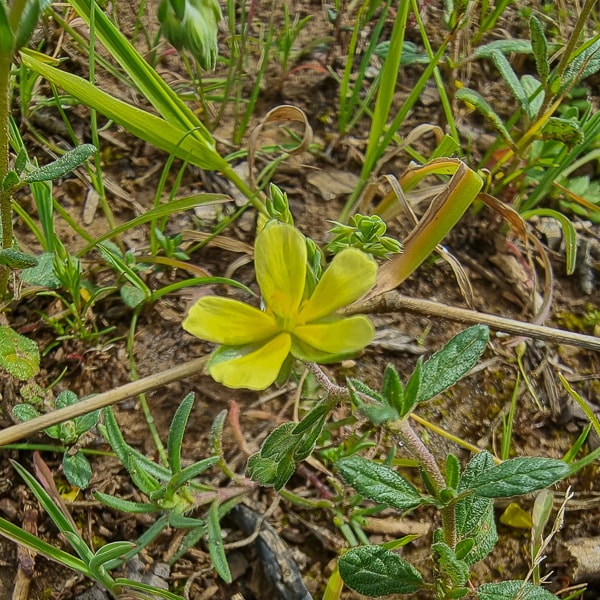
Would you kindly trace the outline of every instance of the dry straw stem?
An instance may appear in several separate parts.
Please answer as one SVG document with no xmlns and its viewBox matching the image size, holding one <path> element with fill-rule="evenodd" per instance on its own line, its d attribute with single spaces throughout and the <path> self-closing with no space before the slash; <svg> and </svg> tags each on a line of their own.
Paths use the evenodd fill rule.
<svg viewBox="0 0 600 600">
<path fill-rule="evenodd" d="M 503 317 L 481 313 L 476 311 L 448 306 L 440 303 L 401 295 L 394 292 L 389 292 L 367 300 L 356 303 L 346 309 L 345 314 L 368 313 L 388 313 L 400 311 L 408 311 L 432 317 L 438 317 L 467 324 L 486 324 L 492 329 L 514 335 L 529 337 L 556 343 L 571 345 L 596 351 L 600 351 L 600 338 L 544 326 L 519 321 Z"/>
<path fill-rule="evenodd" d="M 0 446 L 15 442 L 33 433 L 116 403 L 125 399 L 139 395 L 169 384 L 203 372 L 208 358 L 208 357 L 197 358 L 178 366 L 124 385 L 84 400 L 74 405 L 59 409 L 28 421 L 0 431 Z"/>
</svg>

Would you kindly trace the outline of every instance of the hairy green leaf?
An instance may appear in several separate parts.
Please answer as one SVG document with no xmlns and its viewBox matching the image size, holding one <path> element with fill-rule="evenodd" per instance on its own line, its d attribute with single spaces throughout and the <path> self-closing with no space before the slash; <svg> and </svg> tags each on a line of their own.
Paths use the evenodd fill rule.
<svg viewBox="0 0 600 600">
<path fill-rule="evenodd" d="M 191 392 L 184 397 L 176 411 L 170 426 L 167 442 L 167 450 L 169 466 L 173 473 L 178 473 L 181 469 L 181 450 L 185 431 L 195 398 L 195 394 Z"/>
<path fill-rule="evenodd" d="M 14 377 L 22 381 L 30 379 L 38 373 L 40 360 L 38 345 L 32 340 L 19 334 L 11 328 L 7 326 L 0 326 L 0 367 Z"/>
<path fill-rule="evenodd" d="M 446 345 L 422 365 L 421 382 L 418 400 L 420 402 L 430 399 L 451 386 L 464 376 L 476 363 L 485 349 L 489 335 L 489 328 L 484 325 L 475 325 L 463 331 L 450 340 Z"/>
<path fill-rule="evenodd" d="M 91 144 L 83 144 L 67 152 L 62 156 L 56 160 L 44 166 L 28 172 L 22 178 L 24 182 L 29 183 L 53 180 L 62 177 L 84 162 L 93 154 L 97 151 L 96 147 Z"/>
<path fill-rule="evenodd" d="M 514 147 L 514 142 L 501 117 L 497 115 L 491 105 L 484 99 L 482 95 L 475 91 L 467 88 L 460 88 L 455 95 L 456 99 L 461 100 L 466 103 L 472 105 L 483 117 L 487 119 L 494 128 L 503 138 L 508 145 Z"/>
<path fill-rule="evenodd" d="M 549 73 L 548 50 L 548 46 L 547 41 L 542 24 L 533 14 L 529 22 L 532 49 L 536 64 L 537 73 L 544 85 L 545 85 L 548 80 Z"/>
<path fill-rule="evenodd" d="M 379 464 L 358 456 L 351 456 L 338 461 L 337 467 L 346 481 L 351 485 L 362 495 L 377 503 L 382 503 L 400 510 L 407 510 L 417 507 L 422 503 L 422 499 L 418 491 L 400 475 L 386 465 Z"/>
<path fill-rule="evenodd" d="M 372 545 L 353 548 L 339 558 L 339 571 L 342 578 L 347 585 L 362 594 L 373 597 L 377 597 L 389 594 L 410 594 L 419 590 L 423 582 L 421 575 L 413 566 L 400 558 L 397 554 L 380 546 Z"/>
<path fill-rule="evenodd" d="M 62 463 L 64 473 L 66 478 L 70 484 L 82 489 L 84 489 L 88 487 L 92 477 L 92 469 L 89 462 L 85 456 L 81 451 L 78 451 L 74 454 L 65 453 Z"/>
<path fill-rule="evenodd" d="M 477 496 L 488 498 L 499 498 L 525 494 L 542 489 L 560 480 L 569 474 L 569 465 L 561 460 L 537 457 L 518 457 L 494 466 L 483 473 L 477 480 L 472 482 L 470 487 Z"/>
<path fill-rule="evenodd" d="M 484 584 L 479 587 L 477 593 L 479 600 L 555 600 L 559 597 L 552 594 L 543 588 L 523 581 L 505 581 L 500 583 Z"/>
<path fill-rule="evenodd" d="M 208 513 L 207 526 L 208 524 L 208 542 L 209 552 L 213 566 L 221 578 L 227 583 L 231 583 L 232 577 L 225 553 L 221 529 L 219 519 L 219 505 L 217 499 L 211 503 Z"/>
</svg>

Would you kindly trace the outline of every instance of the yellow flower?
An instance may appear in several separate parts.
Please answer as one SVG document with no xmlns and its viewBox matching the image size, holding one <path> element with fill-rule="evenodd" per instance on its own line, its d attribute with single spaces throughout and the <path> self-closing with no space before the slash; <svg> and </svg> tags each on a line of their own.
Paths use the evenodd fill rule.
<svg viewBox="0 0 600 600">
<path fill-rule="evenodd" d="M 203 297 L 192 307 L 183 323 L 183 328 L 194 336 L 223 345 L 211 357 L 208 368 L 213 379 L 231 388 L 265 389 L 275 381 L 289 353 L 300 360 L 319 363 L 331 362 L 359 351 L 372 341 L 375 331 L 370 320 L 362 315 L 343 317 L 336 311 L 361 297 L 374 285 L 377 269 L 375 261 L 357 249 L 349 248 L 337 254 L 309 297 L 305 292 L 307 265 L 307 253 L 305 240 L 301 233 L 291 225 L 271 221 L 257 237 L 255 245 L 255 271 L 265 307 L 263 311 L 233 299 L 211 296 Z"/>
</svg>

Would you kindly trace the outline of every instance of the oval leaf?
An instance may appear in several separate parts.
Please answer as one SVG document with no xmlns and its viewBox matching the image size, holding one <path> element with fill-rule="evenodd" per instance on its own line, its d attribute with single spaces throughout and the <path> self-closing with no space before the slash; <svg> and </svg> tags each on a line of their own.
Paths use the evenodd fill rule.
<svg viewBox="0 0 600 600">
<path fill-rule="evenodd" d="M 65 454 L 63 460 L 63 470 L 66 478 L 71 485 L 83 489 L 88 488 L 92 475 L 92 469 L 85 455 L 80 450 L 73 455 Z"/>
<path fill-rule="evenodd" d="M 407 481 L 388 466 L 373 462 L 358 456 L 351 456 L 338 461 L 337 466 L 345 480 L 361 494 L 372 501 L 385 504 L 400 510 L 406 510 L 417 507 L 422 503 L 422 499 L 418 491 Z"/>
<path fill-rule="evenodd" d="M 430 399 L 451 386 L 466 374 L 476 363 L 485 349 L 489 335 L 489 328 L 484 325 L 476 325 L 463 331 L 450 340 L 444 347 L 423 364 L 418 400 L 420 402 Z"/>
<path fill-rule="evenodd" d="M 40 359 L 38 346 L 35 342 L 19 334 L 6 325 L 0 328 L 0 367 L 16 378 L 23 381 L 27 380 L 35 376 L 39 370 L 39 363 Z"/>
<path fill-rule="evenodd" d="M 348 586 L 362 594 L 372 597 L 377 597 L 389 594 L 407 594 L 415 592 L 421 588 L 423 581 L 419 572 L 411 565 L 403 560 L 396 554 L 380 546 L 371 545 L 351 549 L 339 559 L 339 569 L 341 577 Z"/>
<path fill-rule="evenodd" d="M 482 474 L 477 480 L 472 482 L 470 487 L 478 497 L 496 498 L 527 494 L 544 488 L 568 476 L 570 469 L 568 464 L 560 460 L 535 457 L 519 457 L 504 462 L 491 468 Z"/>
</svg>

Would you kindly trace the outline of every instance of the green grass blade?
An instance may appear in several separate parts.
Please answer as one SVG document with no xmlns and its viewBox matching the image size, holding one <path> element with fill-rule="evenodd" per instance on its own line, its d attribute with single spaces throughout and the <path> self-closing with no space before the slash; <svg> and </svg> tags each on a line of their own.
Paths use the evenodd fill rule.
<svg viewBox="0 0 600 600">
<path fill-rule="evenodd" d="M 203 140 L 205 144 L 214 150 L 215 143 L 212 135 L 189 108 L 146 61 L 113 24 L 106 15 L 93 0 L 69 0 L 72 6 L 89 26 L 93 16 L 95 27 L 95 33 L 97 37 L 109 51 L 112 57 L 122 66 L 142 93 L 151 103 L 167 122 L 185 131 L 195 131 L 194 136 Z"/>
<path fill-rule="evenodd" d="M 159 218 L 164 217 L 179 211 L 187 210 L 199 205 L 215 203 L 219 203 L 225 200 L 229 200 L 229 197 L 221 194 L 206 194 L 202 193 L 195 195 L 182 198 L 160 205 L 127 222 L 122 224 L 96 239 L 81 250 L 77 255 L 80 257 L 86 254 L 99 244 L 107 240 L 128 230 Z"/>
<path fill-rule="evenodd" d="M 214 149 L 193 135 L 193 129 L 185 129 L 148 112 L 137 108 L 113 97 L 97 88 L 84 79 L 51 66 L 45 62 L 46 57 L 33 51 L 23 50 L 21 54 L 23 62 L 26 66 L 76 98 L 86 105 L 118 123 L 138 137 L 166 151 L 205 169 L 214 170 L 229 170 L 229 165 Z"/>
<path fill-rule="evenodd" d="M 92 573 L 81 559 L 50 545 L 3 518 L 0 517 L 0 535 L 1 535 L 21 546 L 25 547 L 71 569 L 75 570 L 88 577 L 92 577 Z"/>
<path fill-rule="evenodd" d="M 366 180 L 372 171 L 378 159 L 380 140 L 389 117 L 399 72 L 410 2 L 400 2 L 398 11 L 393 28 L 388 51 L 381 74 L 381 82 L 373 115 L 361 178 Z"/>
</svg>

